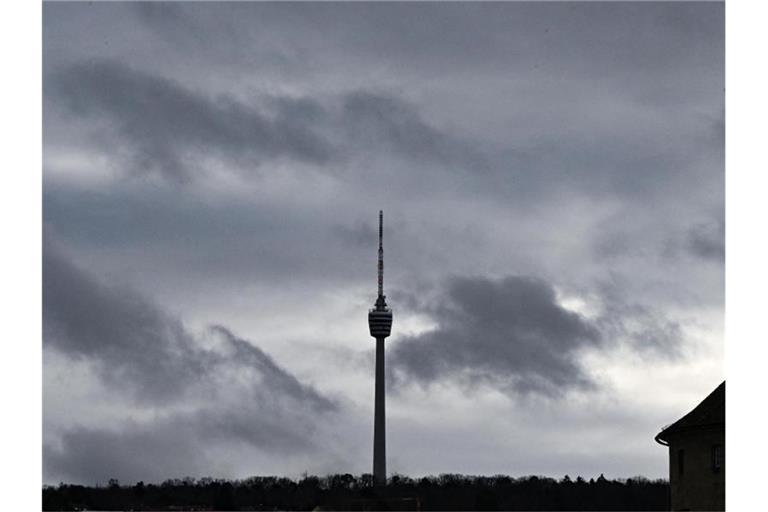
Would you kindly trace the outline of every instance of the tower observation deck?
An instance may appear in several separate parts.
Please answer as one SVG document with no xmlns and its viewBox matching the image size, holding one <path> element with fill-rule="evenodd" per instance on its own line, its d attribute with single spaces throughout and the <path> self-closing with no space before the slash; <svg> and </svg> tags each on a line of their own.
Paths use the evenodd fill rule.
<svg viewBox="0 0 768 512">
<path fill-rule="evenodd" d="M 375 393 L 374 442 L 373 471 L 375 485 L 386 485 L 386 446 L 385 423 L 385 353 L 384 340 L 391 334 L 392 318 L 392 311 L 388 308 L 383 291 L 383 211 L 379 211 L 379 218 L 378 279 L 378 295 L 373 309 L 369 310 L 368 318 L 370 335 L 376 339 Z"/>
</svg>

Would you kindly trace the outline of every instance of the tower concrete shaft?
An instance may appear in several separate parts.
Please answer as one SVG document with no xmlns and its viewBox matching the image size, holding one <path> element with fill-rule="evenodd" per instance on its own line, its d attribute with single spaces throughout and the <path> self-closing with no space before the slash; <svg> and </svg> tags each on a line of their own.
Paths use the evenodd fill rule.
<svg viewBox="0 0 768 512">
<path fill-rule="evenodd" d="M 386 424 L 385 415 L 385 338 L 376 338 L 375 397 L 374 440 L 373 467 L 374 483 L 379 486 L 385 485 L 387 476 L 386 469 L 386 432 L 385 428 Z"/>
<path fill-rule="evenodd" d="M 374 435 L 374 452 L 373 469 L 374 481 L 376 485 L 386 485 L 386 443 L 385 420 L 385 339 L 391 334 L 392 316 L 392 311 L 388 308 L 383 291 L 383 212 L 380 210 L 379 217 L 378 281 L 378 296 L 373 309 L 369 310 L 369 323 L 370 335 L 376 339 L 375 388 Z"/>
</svg>

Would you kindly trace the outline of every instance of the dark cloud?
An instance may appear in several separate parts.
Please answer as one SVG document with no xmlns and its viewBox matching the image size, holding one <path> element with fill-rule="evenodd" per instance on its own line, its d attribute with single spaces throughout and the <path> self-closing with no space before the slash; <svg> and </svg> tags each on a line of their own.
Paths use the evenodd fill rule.
<svg viewBox="0 0 768 512">
<path fill-rule="evenodd" d="M 393 95 L 358 91 L 342 94 L 339 99 L 329 98 L 322 102 L 309 98 L 267 97 L 263 107 L 244 103 L 228 96 L 210 97 L 171 80 L 131 68 L 115 60 L 97 60 L 69 66 L 51 73 L 46 80 L 46 95 L 75 116 L 104 120 L 115 126 L 120 137 L 111 144 L 127 145 L 133 172 L 157 172 L 174 181 L 186 181 L 201 171 L 199 160 L 213 154 L 241 168 L 258 166 L 265 160 L 288 158 L 320 167 L 356 152 L 361 148 L 393 154 L 410 160 L 480 169 L 488 168 L 485 160 L 469 143 L 440 131 L 423 119 L 415 106 Z"/>
<path fill-rule="evenodd" d="M 115 400 L 126 400 L 134 407 L 170 409 L 149 423 L 128 422 L 117 430 L 79 427 L 62 432 L 59 443 L 46 443 L 45 473 L 87 482 L 109 475 L 125 478 L 157 478 L 182 471 L 194 471 L 204 459 L 204 445 L 241 443 L 268 452 L 287 454 L 314 449 L 312 420 L 339 410 L 338 403 L 300 381 L 259 348 L 222 326 L 211 326 L 208 339 L 199 339 L 187 331 L 181 322 L 137 294 L 99 282 L 68 261 L 56 244 L 46 237 L 43 266 L 43 319 L 45 348 L 71 358 L 84 359 L 92 363 Z M 174 453 L 189 453 L 191 458 L 170 457 Z M 181 405 L 184 412 L 172 412 Z"/>
<path fill-rule="evenodd" d="M 44 343 L 59 352 L 72 357 L 96 361 L 105 381 L 120 388 L 132 388 L 140 400 L 163 402 L 183 398 L 184 392 L 194 386 L 210 386 L 215 376 L 224 370 L 242 369 L 247 371 L 257 395 L 274 394 L 292 399 L 320 411 L 333 410 L 335 403 L 304 384 L 278 365 L 258 347 L 236 336 L 223 326 L 213 326 L 211 330 L 220 337 L 221 344 L 217 350 L 204 349 L 191 333 L 187 331 L 180 321 L 137 294 L 119 287 L 105 285 L 92 278 L 67 260 L 53 242 L 46 238 L 43 263 L 43 311 Z M 263 394 L 259 385 L 265 385 Z"/>
<path fill-rule="evenodd" d="M 75 358 L 91 358 L 99 361 L 102 378 L 116 386 L 129 386 L 141 399 L 164 401 L 175 399 L 202 375 L 207 374 L 215 363 L 212 354 L 196 352 L 191 337 L 178 320 L 161 311 L 133 292 L 108 286 L 93 279 L 70 262 L 53 243 L 46 238 L 43 253 L 43 324 L 45 345 Z"/>
<path fill-rule="evenodd" d="M 484 278 L 454 278 L 448 285 L 439 305 L 433 306 L 431 313 L 439 325 L 436 329 L 417 336 L 401 338 L 392 346 L 390 367 L 395 369 L 395 376 L 408 377 L 425 384 L 441 378 L 462 378 L 469 382 L 486 382 L 510 392 L 559 394 L 572 388 L 585 388 L 591 385 L 590 377 L 581 367 L 577 359 L 580 350 L 600 345 L 601 335 L 597 328 L 579 314 L 566 310 L 557 303 L 555 292 L 551 285 L 541 280 L 528 277 L 512 276 L 496 281 Z"/>
<path fill-rule="evenodd" d="M 329 143 L 306 125 L 304 119 L 279 115 L 270 115 L 251 105 L 244 104 L 228 97 L 213 98 L 184 87 L 172 80 L 139 71 L 114 60 L 99 60 L 71 66 L 53 73 L 46 80 L 46 92 L 76 115 L 106 119 L 114 124 L 124 144 L 129 144 L 134 168 L 145 171 L 156 170 L 172 180 L 187 180 L 195 167 L 194 160 L 212 152 L 243 163 L 258 164 L 263 160 L 286 157 L 309 163 L 322 164 L 333 158 L 333 149 Z"/>
<path fill-rule="evenodd" d="M 722 220 L 699 224 L 694 226 L 689 230 L 687 240 L 687 248 L 691 254 L 703 259 L 722 263 L 725 259 L 725 225 Z"/>
<path fill-rule="evenodd" d="M 466 384 L 484 383 L 510 393 L 535 393 L 554 396 L 572 389 L 589 389 L 595 386 L 588 372 L 578 360 L 582 350 L 592 348 L 609 350 L 623 345 L 643 357 L 677 358 L 683 353 L 684 339 L 681 325 L 658 310 L 631 298 L 618 280 L 601 281 L 593 292 L 581 291 L 600 302 L 600 314 L 587 318 L 560 305 L 553 287 L 543 279 L 521 276 L 511 276 L 498 280 L 476 277 L 464 277 L 451 279 L 432 304 L 425 306 L 423 300 L 397 292 L 393 294 L 406 304 L 406 309 L 423 311 L 437 323 L 437 328 L 419 335 L 400 338 L 392 345 L 390 370 L 395 382 L 413 381 L 425 384 L 440 380 L 457 380 Z"/>
</svg>

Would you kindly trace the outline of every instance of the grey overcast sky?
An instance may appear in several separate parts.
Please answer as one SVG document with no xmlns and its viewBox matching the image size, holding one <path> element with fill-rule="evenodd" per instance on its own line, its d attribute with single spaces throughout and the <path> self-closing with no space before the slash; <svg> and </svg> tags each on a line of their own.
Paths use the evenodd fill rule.
<svg viewBox="0 0 768 512">
<path fill-rule="evenodd" d="M 256 475 L 371 471 L 374 344 L 367 331 L 367 309 L 374 302 L 377 210 L 385 211 L 385 288 L 394 311 L 393 335 L 388 341 L 388 461 L 390 471 L 413 475 L 446 473 L 618 477 L 667 475 L 667 451 L 652 440 L 657 431 L 689 410 L 723 380 L 724 250 L 724 5 L 720 3 L 306 3 L 46 3 L 43 8 L 44 144 L 43 216 L 44 482 L 96 483 L 207 476 L 237 478 Z"/>
</svg>

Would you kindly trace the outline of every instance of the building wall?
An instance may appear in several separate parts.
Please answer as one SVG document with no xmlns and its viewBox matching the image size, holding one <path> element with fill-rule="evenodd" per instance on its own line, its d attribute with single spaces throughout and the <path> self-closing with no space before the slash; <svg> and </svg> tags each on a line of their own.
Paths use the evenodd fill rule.
<svg viewBox="0 0 768 512">
<path fill-rule="evenodd" d="M 672 510 L 699 510 L 704 511 L 725 509 L 725 427 L 702 429 L 679 433 L 669 440 L 670 482 L 670 504 Z M 715 469 L 713 449 L 716 445 L 721 446 L 721 459 L 719 471 Z"/>
</svg>

